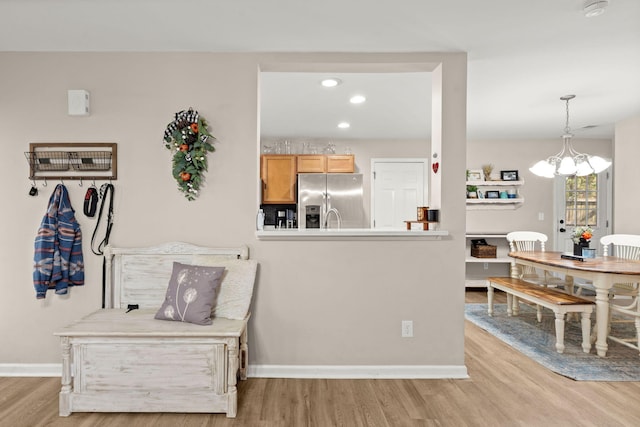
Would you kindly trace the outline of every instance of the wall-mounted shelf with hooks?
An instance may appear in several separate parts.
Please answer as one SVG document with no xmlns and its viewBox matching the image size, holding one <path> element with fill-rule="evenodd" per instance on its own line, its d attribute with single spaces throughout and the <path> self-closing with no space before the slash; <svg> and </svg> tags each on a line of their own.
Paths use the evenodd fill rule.
<svg viewBox="0 0 640 427">
<path fill-rule="evenodd" d="M 34 180 L 58 179 L 65 180 L 117 180 L 117 143 L 75 143 L 31 143 L 25 155 L 30 166 L 29 179 Z"/>
</svg>

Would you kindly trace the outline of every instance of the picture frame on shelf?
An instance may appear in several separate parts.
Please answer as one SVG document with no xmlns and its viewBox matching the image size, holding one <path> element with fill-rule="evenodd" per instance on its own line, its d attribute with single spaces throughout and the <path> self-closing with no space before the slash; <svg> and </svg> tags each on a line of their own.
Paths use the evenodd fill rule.
<svg viewBox="0 0 640 427">
<path fill-rule="evenodd" d="M 518 170 L 501 170 L 500 172 L 501 176 L 501 180 L 506 181 L 518 181 L 519 177 Z"/>
<path fill-rule="evenodd" d="M 483 173 L 481 169 L 477 169 L 475 170 L 469 170 L 468 177 L 468 181 L 483 181 Z"/>
<path fill-rule="evenodd" d="M 488 192 L 487 190 L 485 195 L 487 199 L 499 199 L 500 197 L 500 193 L 499 191 L 489 190 Z"/>
</svg>

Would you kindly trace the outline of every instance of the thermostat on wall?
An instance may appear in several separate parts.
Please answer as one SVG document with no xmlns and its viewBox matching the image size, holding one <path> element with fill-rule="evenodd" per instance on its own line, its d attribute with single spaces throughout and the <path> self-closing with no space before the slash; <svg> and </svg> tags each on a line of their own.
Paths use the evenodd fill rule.
<svg viewBox="0 0 640 427">
<path fill-rule="evenodd" d="M 68 114 L 74 116 L 85 116 L 89 115 L 90 97 L 89 92 L 85 90 L 68 90 Z"/>
</svg>

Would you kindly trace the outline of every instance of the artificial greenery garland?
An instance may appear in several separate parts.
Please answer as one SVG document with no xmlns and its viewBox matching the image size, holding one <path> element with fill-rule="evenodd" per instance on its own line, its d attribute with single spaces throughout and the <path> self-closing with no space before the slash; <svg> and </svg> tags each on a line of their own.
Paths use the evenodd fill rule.
<svg viewBox="0 0 640 427">
<path fill-rule="evenodd" d="M 207 128 L 208 124 L 206 120 L 199 116 L 198 112 L 191 109 L 177 112 L 174 119 L 167 127 L 164 134 L 165 147 L 173 152 L 172 173 L 178 184 L 179 188 L 189 201 L 195 200 L 203 180 L 203 174 L 207 169 L 207 152 L 216 150 L 208 141 L 215 139 L 209 132 Z"/>
</svg>

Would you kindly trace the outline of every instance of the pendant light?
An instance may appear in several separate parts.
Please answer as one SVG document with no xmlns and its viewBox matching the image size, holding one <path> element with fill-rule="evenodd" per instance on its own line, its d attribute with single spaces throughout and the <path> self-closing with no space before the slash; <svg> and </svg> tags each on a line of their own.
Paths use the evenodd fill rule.
<svg viewBox="0 0 640 427">
<path fill-rule="evenodd" d="M 607 169 L 611 164 L 611 162 L 599 156 L 593 156 L 586 154 L 577 152 L 572 146 L 571 139 L 573 135 L 570 130 L 569 123 L 569 101 L 575 97 L 575 95 L 566 95 L 560 98 L 566 103 L 566 125 L 562 136 L 563 146 L 560 152 L 544 160 L 539 161 L 533 166 L 529 170 L 537 176 L 552 178 L 555 176 L 572 176 L 570 175 L 585 176 L 594 173 L 599 173 Z"/>
</svg>

